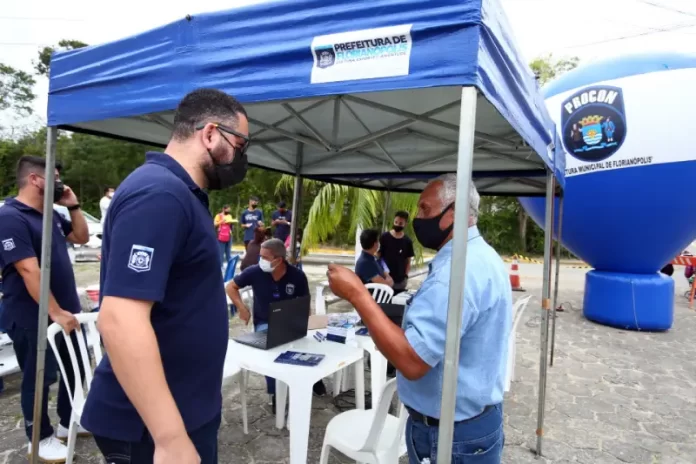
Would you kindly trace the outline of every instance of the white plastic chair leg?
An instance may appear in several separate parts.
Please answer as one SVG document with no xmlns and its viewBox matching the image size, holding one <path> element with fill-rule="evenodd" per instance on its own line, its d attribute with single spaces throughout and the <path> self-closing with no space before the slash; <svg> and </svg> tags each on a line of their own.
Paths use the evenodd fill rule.
<svg viewBox="0 0 696 464">
<path fill-rule="evenodd" d="M 79 426 L 79 422 L 72 416 L 71 420 L 68 433 L 67 447 L 68 449 L 66 461 L 66 464 L 72 464 L 74 459 L 74 454 Z"/>
<path fill-rule="evenodd" d="M 288 385 L 281 381 L 276 380 L 276 428 L 283 429 L 285 425 L 285 415 L 286 405 L 288 398 Z"/>
<path fill-rule="evenodd" d="M 320 464 L 328 464 L 329 460 L 330 452 L 330 446 L 326 444 L 324 444 L 322 448 L 320 460 Z"/>
<path fill-rule="evenodd" d="M 240 374 L 239 384 L 240 388 L 240 397 L 242 409 L 242 414 L 243 428 L 244 434 L 248 434 L 248 426 L 247 403 L 246 393 L 248 381 L 248 371 L 242 370 Z"/>
</svg>

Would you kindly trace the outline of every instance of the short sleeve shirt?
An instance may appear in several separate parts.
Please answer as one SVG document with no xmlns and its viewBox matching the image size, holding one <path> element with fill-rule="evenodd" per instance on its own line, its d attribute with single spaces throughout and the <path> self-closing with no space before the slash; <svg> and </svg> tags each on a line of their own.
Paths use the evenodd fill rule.
<svg viewBox="0 0 696 464">
<path fill-rule="evenodd" d="M 13 264 L 25 259 L 35 257 L 41 263 L 41 254 L 43 213 L 13 198 L 8 198 L 0 209 L 0 267 L 2 271 L 3 290 L 4 294 L 2 302 L 4 310 L 0 320 L 0 326 L 8 329 L 15 326 L 35 331 L 38 327 L 38 304 L 28 293 L 23 279 Z M 52 233 L 51 276 L 50 289 L 59 306 L 64 310 L 74 313 L 79 313 L 81 309 L 73 270 L 68 253 L 66 237 L 72 232 L 72 224 L 54 210 Z"/>
<path fill-rule="evenodd" d="M 114 196 L 105 223 L 102 246 L 101 277 L 101 295 L 154 302 L 151 314 L 151 321 L 158 343 L 167 383 L 183 419 L 187 431 L 194 431 L 214 419 L 221 409 L 221 393 L 222 375 L 228 340 L 228 315 L 221 271 L 221 258 L 214 226 L 208 207 L 208 197 L 173 158 L 161 153 L 148 153 L 145 163 L 125 179 Z M 82 417 L 82 425 L 96 435 L 123 441 L 139 441 L 146 427 L 120 385 L 107 355 L 97 367 Z"/>
<path fill-rule="evenodd" d="M 264 272 L 257 264 L 246 269 L 239 275 L 234 278 L 235 283 L 239 288 L 252 287 L 254 296 L 253 315 L 255 325 L 264 323 L 268 323 L 269 307 L 272 302 L 287 300 L 309 295 L 309 287 L 307 278 L 304 272 L 294 266 L 287 264 L 287 268 L 286 272 L 279 281 L 275 281 L 270 273 Z"/>
<path fill-rule="evenodd" d="M 380 239 L 380 245 L 381 255 L 390 270 L 390 274 L 395 283 L 403 282 L 406 277 L 406 264 L 414 255 L 413 244 L 410 238 L 405 235 L 400 238 L 396 238 L 389 232 L 385 232 Z"/>
<path fill-rule="evenodd" d="M 258 222 L 263 220 L 263 212 L 258 208 L 252 211 L 247 209 L 243 210 L 240 216 L 240 224 L 251 224 L 251 227 L 243 229 L 244 231 L 244 237 L 243 239 L 245 242 L 253 240 L 254 236 L 254 231 L 258 226 Z"/>
<path fill-rule="evenodd" d="M 378 276 L 385 277 L 384 271 L 374 256 L 362 250 L 360 257 L 359 257 L 355 267 L 355 273 L 361 280 L 365 284 L 372 282 L 372 279 Z"/>
<path fill-rule="evenodd" d="M 273 237 L 281 240 L 284 242 L 288 237 L 290 233 L 290 225 L 286 224 L 279 224 L 274 227 Z M 289 222 L 293 221 L 292 220 L 292 213 L 290 210 L 286 210 L 284 213 L 280 213 L 277 209 L 272 215 L 272 221 L 283 219 Z"/>
</svg>

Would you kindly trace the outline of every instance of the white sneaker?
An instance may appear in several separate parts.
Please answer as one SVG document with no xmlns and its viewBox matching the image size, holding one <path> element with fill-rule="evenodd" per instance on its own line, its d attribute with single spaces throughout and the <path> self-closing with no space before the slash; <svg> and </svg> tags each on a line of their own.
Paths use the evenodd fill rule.
<svg viewBox="0 0 696 464">
<path fill-rule="evenodd" d="M 65 445 L 53 436 L 51 436 L 40 441 L 38 456 L 41 461 L 45 463 L 56 464 L 65 463 L 67 458 L 68 450 Z M 28 448 L 28 455 L 31 456 L 32 450 L 32 445 L 30 441 Z"/>
<path fill-rule="evenodd" d="M 64 442 L 67 441 L 69 433 L 69 429 L 59 424 L 57 430 L 56 434 L 56 438 Z M 79 426 L 77 436 L 80 437 L 86 437 L 91 435 L 91 433 L 81 426 Z"/>
</svg>

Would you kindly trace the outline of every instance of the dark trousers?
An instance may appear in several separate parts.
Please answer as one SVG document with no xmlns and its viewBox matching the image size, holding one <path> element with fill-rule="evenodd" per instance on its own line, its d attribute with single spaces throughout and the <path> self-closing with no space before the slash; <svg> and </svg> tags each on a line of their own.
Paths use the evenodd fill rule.
<svg viewBox="0 0 696 464">
<path fill-rule="evenodd" d="M 38 331 L 20 328 L 15 326 L 6 332 L 12 340 L 19 366 L 23 374 L 21 389 L 21 407 L 25 422 L 25 432 L 30 440 L 32 436 L 33 414 L 36 377 L 37 345 Z M 54 431 L 48 415 L 49 386 L 57 381 L 58 365 L 51 348 L 47 346 L 45 358 L 45 364 L 40 438 L 43 439 L 53 435 Z M 57 411 L 62 426 L 69 427 L 72 410 L 70 402 L 70 394 L 61 380 L 58 388 Z M 62 334 L 57 335 L 59 354 L 65 368 L 67 378 L 71 388 L 71 393 L 74 392 L 75 384 L 73 369 L 65 339 Z M 82 379 L 85 379 L 75 331 L 70 337 L 79 362 Z"/>
<path fill-rule="evenodd" d="M 137 442 L 120 441 L 98 436 L 94 436 L 97 445 L 108 464 L 152 464 L 154 455 L 155 446 L 151 436 L 146 429 L 141 440 Z M 213 420 L 194 431 L 187 432 L 201 459 L 201 464 L 218 464 L 218 434 L 222 414 L 218 414 Z"/>
<path fill-rule="evenodd" d="M 489 408 L 475 418 L 455 423 L 452 451 L 452 464 L 500 464 L 504 443 L 503 420 L 502 404 L 498 404 Z M 435 463 L 437 459 L 437 449 L 439 428 L 435 426 L 428 426 L 409 417 L 406 427 L 406 444 L 410 464 L 421 464 L 425 458 L 429 458 L 431 463 Z"/>
<path fill-rule="evenodd" d="M 222 262 L 226 265 L 229 261 L 231 258 L 231 240 L 227 242 L 218 241 L 219 246 L 222 258 Z"/>
</svg>

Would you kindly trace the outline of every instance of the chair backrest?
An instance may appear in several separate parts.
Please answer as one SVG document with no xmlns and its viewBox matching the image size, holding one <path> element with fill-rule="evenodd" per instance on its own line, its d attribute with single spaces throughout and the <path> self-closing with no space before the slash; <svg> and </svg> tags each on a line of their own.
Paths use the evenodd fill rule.
<svg viewBox="0 0 696 464">
<path fill-rule="evenodd" d="M 241 289 L 240 290 L 240 295 L 242 300 L 249 310 L 252 311 L 253 309 L 253 304 L 254 298 L 253 291 L 252 287 L 246 287 Z"/>
<path fill-rule="evenodd" d="M 224 281 L 226 283 L 233 279 L 235 275 L 237 265 L 240 258 L 240 254 L 235 254 L 237 255 L 232 256 L 228 262 L 227 266 L 225 270 Z"/>
<path fill-rule="evenodd" d="M 396 380 L 395 378 L 388 381 L 383 388 L 378 405 L 375 409 L 375 413 L 365 443 L 360 451 L 370 453 L 376 452 L 377 445 L 379 441 L 396 389 Z M 396 435 L 395 440 L 390 446 L 398 446 L 400 442 L 402 433 L 405 429 L 407 414 L 402 404 L 399 409 L 399 431 Z"/>
<path fill-rule="evenodd" d="M 89 390 L 93 377 L 92 367 L 87 346 L 93 348 L 95 363 L 99 364 L 102 358 L 102 353 L 99 334 L 96 327 L 96 323 L 99 312 L 74 314 L 82 329 L 75 338 L 78 344 L 82 366 L 79 365 L 75 350 L 72 341 L 72 337 L 67 335 L 58 323 L 52 323 L 47 330 L 47 338 L 61 371 L 61 376 L 70 392 L 70 387 L 67 379 L 65 367 L 60 356 L 56 339 L 59 332 L 63 335 L 70 358 L 76 386 L 80 386 L 83 388 L 75 388 L 75 392 L 70 398 L 73 408 L 83 404 Z M 85 375 L 85 379 L 82 378 L 80 366 Z"/>
<path fill-rule="evenodd" d="M 528 305 L 532 295 L 527 296 L 519 299 L 513 304 L 513 321 L 511 329 L 511 334 L 514 334 L 524 311 Z"/>
<path fill-rule="evenodd" d="M 394 294 L 394 290 L 390 287 L 386 285 L 382 284 L 374 283 L 369 283 L 365 285 L 367 289 L 371 291 L 373 297 L 377 303 L 390 303 L 392 298 Z"/>
</svg>

